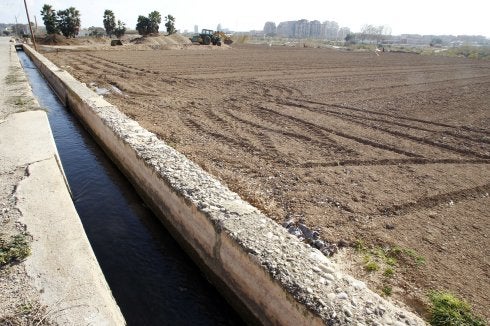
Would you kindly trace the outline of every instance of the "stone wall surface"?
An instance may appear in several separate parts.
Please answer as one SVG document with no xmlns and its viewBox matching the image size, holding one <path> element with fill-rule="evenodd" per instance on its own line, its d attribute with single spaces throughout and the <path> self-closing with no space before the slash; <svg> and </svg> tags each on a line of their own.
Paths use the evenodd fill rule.
<svg viewBox="0 0 490 326">
<path fill-rule="evenodd" d="M 339 272 L 335 265 L 319 251 L 301 242 L 254 207 L 247 203 L 194 163 L 122 113 L 118 109 L 27 46 L 26 51 L 61 98 L 79 117 L 99 143 L 130 180 L 148 204 L 191 256 L 234 304 L 252 320 L 265 324 L 304 325 L 324 324 L 331 325 L 424 325 L 423 320 L 388 301 L 368 289 L 364 283 Z"/>
</svg>

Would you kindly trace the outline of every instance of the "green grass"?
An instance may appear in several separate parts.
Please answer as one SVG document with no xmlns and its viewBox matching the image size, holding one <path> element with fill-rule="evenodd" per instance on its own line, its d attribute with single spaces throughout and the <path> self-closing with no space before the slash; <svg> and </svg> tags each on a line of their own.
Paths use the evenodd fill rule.
<svg viewBox="0 0 490 326">
<path fill-rule="evenodd" d="M 398 260 L 404 259 L 408 258 L 414 262 L 418 265 L 422 265 L 425 264 L 425 257 L 419 254 L 415 250 L 408 248 L 404 248 L 397 246 L 392 247 L 384 249 L 388 264 L 393 266 L 397 264 Z"/>
<path fill-rule="evenodd" d="M 382 289 L 383 294 L 387 296 L 390 296 L 391 295 L 393 290 L 391 286 L 385 285 Z"/>
<path fill-rule="evenodd" d="M 399 265 L 399 261 L 403 261 L 406 263 L 413 262 L 417 265 L 421 265 L 425 264 L 425 258 L 414 250 L 409 248 L 404 248 L 397 246 L 386 246 L 384 247 L 380 246 L 376 246 L 369 248 L 363 241 L 358 239 L 355 242 L 353 246 L 356 252 L 364 254 L 364 259 L 365 263 L 372 260 L 388 265 L 393 267 Z"/>
<path fill-rule="evenodd" d="M 409 257 L 410 257 L 415 261 L 417 265 L 421 265 L 425 264 L 425 258 L 417 253 L 415 250 L 406 248 L 404 249 L 403 249 L 405 254 Z"/>
<path fill-rule="evenodd" d="M 431 302 L 430 318 L 429 321 L 431 325 L 436 326 L 482 326 L 486 325 L 485 321 L 479 317 L 474 315 L 469 304 L 449 293 L 445 292 L 440 292 L 434 291 L 429 294 L 429 298 Z"/>
<path fill-rule="evenodd" d="M 371 260 L 371 261 L 366 262 L 364 266 L 364 269 L 369 272 L 373 272 L 379 270 L 380 268 L 378 264 L 374 261 Z"/>
<path fill-rule="evenodd" d="M 368 245 L 362 240 L 358 239 L 352 245 L 355 251 L 363 257 L 363 263 L 362 268 L 369 273 L 379 273 L 378 275 L 383 277 L 382 282 L 378 289 L 383 296 L 391 296 L 393 291 L 393 283 L 399 268 L 403 270 L 415 268 L 425 263 L 425 258 L 413 249 L 398 246 L 380 245 Z"/>
<path fill-rule="evenodd" d="M 31 254 L 30 248 L 27 236 L 26 234 L 20 234 L 12 237 L 10 241 L 8 242 L 0 238 L 0 267 L 16 262 L 21 261 Z"/>
<path fill-rule="evenodd" d="M 367 249 L 363 241 L 364 240 L 357 239 L 355 242 L 354 247 L 357 252 L 365 252 Z"/>
<path fill-rule="evenodd" d="M 383 273 L 383 276 L 390 278 L 394 276 L 395 272 L 395 270 L 393 268 L 389 267 L 388 268 L 387 267 Z"/>
</svg>

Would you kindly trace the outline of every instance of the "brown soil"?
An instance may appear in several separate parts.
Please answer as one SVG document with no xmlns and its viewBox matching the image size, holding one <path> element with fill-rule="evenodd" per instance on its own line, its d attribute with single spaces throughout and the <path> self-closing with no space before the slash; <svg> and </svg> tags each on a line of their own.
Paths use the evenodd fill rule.
<svg viewBox="0 0 490 326">
<path fill-rule="evenodd" d="M 254 46 L 239 46 L 226 51 L 106 51 L 48 54 L 49 58 L 87 84 L 95 83 L 100 87 L 114 85 L 123 92 L 108 95 L 108 100 L 214 175 L 279 223 L 294 218 L 319 231 L 321 238 L 332 243 L 349 244 L 362 243 L 364 250 L 356 251 L 350 245 L 337 256 L 345 269 L 371 284 L 372 288 L 380 293 L 383 287 L 393 286 L 393 295 L 423 315 L 428 291 L 435 289 L 447 290 L 469 301 L 479 313 L 489 318 L 490 292 L 490 205 L 490 62 L 395 53 L 351 53 L 321 49 Z M 393 278 L 382 276 L 386 262 L 367 249 L 390 248 L 400 247 L 405 255 L 398 256 Z M 369 257 L 378 260 L 382 268 L 374 272 L 366 272 L 363 265 Z"/>
<path fill-rule="evenodd" d="M 53 34 L 51 35 L 46 35 L 42 37 L 36 37 L 36 43 L 40 45 L 57 45 L 61 46 L 74 45 L 78 45 L 99 44 L 110 43 L 110 40 L 107 38 L 81 37 L 83 38 L 66 38 L 65 36 L 57 34 Z"/>
<path fill-rule="evenodd" d="M 47 35 L 36 39 L 37 45 L 41 47 L 41 51 L 45 52 L 76 51 L 105 51 L 109 50 L 114 51 L 147 50 L 163 49 L 168 50 L 170 49 L 199 48 L 191 45 L 190 39 L 180 34 L 164 35 L 155 35 L 144 37 L 138 35 L 130 34 L 122 37 L 121 40 L 124 46 L 111 46 L 111 39 L 107 37 L 87 37 L 67 38 L 61 35 Z M 227 45 L 222 48 L 228 48 Z"/>
</svg>

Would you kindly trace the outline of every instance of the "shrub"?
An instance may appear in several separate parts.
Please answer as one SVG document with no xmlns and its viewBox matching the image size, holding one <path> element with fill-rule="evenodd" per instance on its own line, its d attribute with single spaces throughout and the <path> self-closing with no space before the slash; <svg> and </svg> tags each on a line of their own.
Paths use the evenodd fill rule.
<svg viewBox="0 0 490 326">
<path fill-rule="evenodd" d="M 369 272 L 373 272 L 379 270 L 380 267 L 379 266 L 375 261 L 368 261 L 364 266 L 365 270 Z"/>
<path fill-rule="evenodd" d="M 386 269 L 385 270 L 383 273 L 384 276 L 387 277 L 393 277 L 395 273 L 394 269 L 390 267 Z"/>
<path fill-rule="evenodd" d="M 118 20 L 116 28 L 114 30 L 114 34 L 115 34 L 117 38 L 121 38 L 126 32 L 126 28 L 125 23 L 124 23 L 119 20 Z"/>
<path fill-rule="evenodd" d="M 483 320 L 472 313 L 471 308 L 465 301 L 457 298 L 450 293 L 442 292 L 430 292 L 429 297 L 431 302 L 430 319 L 429 321 L 431 325 L 436 326 L 482 326 L 486 325 Z"/>
<path fill-rule="evenodd" d="M 26 258 L 30 253 L 30 249 L 27 237 L 25 234 L 20 234 L 12 237 L 10 242 L 7 242 L 0 238 L 0 267 L 11 263 L 16 261 L 20 261 Z"/>
<path fill-rule="evenodd" d="M 391 286 L 386 285 L 386 287 L 385 285 L 382 289 L 383 294 L 387 296 L 390 296 L 391 295 L 393 290 Z"/>
</svg>

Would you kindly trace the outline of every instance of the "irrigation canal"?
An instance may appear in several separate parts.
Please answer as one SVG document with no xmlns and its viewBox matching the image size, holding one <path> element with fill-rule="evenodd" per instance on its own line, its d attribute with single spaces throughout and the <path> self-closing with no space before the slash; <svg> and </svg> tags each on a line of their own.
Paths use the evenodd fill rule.
<svg viewBox="0 0 490 326">
<path fill-rule="evenodd" d="M 28 56 L 19 50 L 18 54 L 34 93 L 41 106 L 47 110 L 51 127 L 63 166 L 73 195 L 73 200 L 93 249 L 108 283 L 128 325 L 235 325 L 243 324 L 240 318 L 217 291 L 211 286 L 203 275 L 159 221 L 145 205 L 134 189 L 68 109 L 63 106 Z"/>
</svg>

